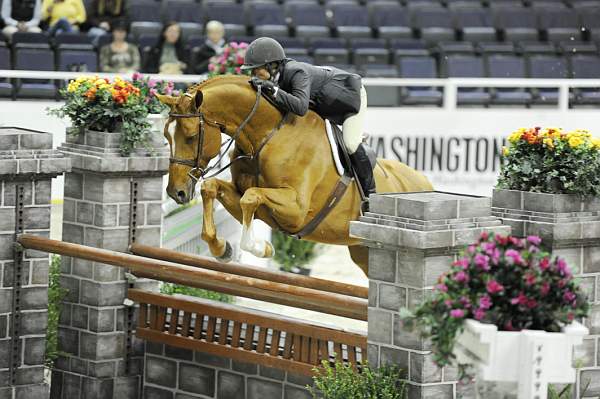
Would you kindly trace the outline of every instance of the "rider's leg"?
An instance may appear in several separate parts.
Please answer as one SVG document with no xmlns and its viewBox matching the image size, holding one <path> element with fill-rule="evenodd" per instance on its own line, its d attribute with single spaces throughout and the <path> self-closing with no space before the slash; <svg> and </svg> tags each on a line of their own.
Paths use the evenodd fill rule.
<svg viewBox="0 0 600 399">
<path fill-rule="evenodd" d="M 361 105 L 358 113 L 346 119 L 343 124 L 343 134 L 344 142 L 349 153 L 351 161 L 355 168 L 362 188 L 364 193 L 367 197 L 371 194 L 375 193 L 375 181 L 371 162 L 364 148 L 361 144 L 363 135 L 364 120 L 367 108 L 367 94 L 364 86 L 361 86 Z"/>
</svg>

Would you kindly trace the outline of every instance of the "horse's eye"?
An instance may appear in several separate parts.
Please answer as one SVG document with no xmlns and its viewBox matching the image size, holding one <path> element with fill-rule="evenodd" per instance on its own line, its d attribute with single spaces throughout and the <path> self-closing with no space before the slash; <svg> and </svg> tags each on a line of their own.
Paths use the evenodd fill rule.
<svg viewBox="0 0 600 399">
<path fill-rule="evenodd" d="M 186 138 L 186 144 L 192 144 L 193 142 L 193 137 L 190 137 Z"/>
</svg>

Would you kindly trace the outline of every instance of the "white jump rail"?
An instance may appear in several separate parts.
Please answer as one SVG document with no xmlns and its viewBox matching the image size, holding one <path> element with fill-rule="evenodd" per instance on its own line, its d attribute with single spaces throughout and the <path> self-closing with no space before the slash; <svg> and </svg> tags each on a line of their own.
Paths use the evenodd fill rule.
<svg viewBox="0 0 600 399">
<path fill-rule="evenodd" d="M 559 92 L 559 99 L 557 108 L 562 111 L 568 110 L 569 104 L 569 90 L 576 88 L 600 88 L 600 79 L 525 79 L 503 78 L 461 78 L 427 79 L 379 78 L 363 78 L 363 84 L 368 87 L 439 87 L 443 89 L 443 107 L 448 110 L 456 109 L 457 93 L 459 88 L 500 88 L 504 87 L 517 88 L 556 88 Z M 127 75 L 110 73 L 41 71 L 23 70 L 0 70 L 0 78 L 66 80 L 84 76 L 99 76 L 114 79 L 117 75 L 126 80 Z M 154 79 L 172 81 L 176 83 L 198 83 L 205 79 L 207 75 L 188 75 L 144 74 Z"/>
</svg>

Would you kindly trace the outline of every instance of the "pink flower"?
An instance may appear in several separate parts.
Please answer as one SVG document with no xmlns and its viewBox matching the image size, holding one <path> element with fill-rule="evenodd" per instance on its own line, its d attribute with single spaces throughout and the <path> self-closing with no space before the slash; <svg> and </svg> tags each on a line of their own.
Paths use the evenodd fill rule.
<svg viewBox="0 0 600 399">
<path fill-rule="evenodd" d="M 539 248 L 533 245 L 531 245 L 528 250 L 531 253 L 536 253 L 540 251 Z"/>
<path fill-rule="evenodd" d="M 532 309 L 536 307 L 537 307 L 537 301 L 534 299 L 528 299 L 525 305 L 526 305 L 527 308 Z"/>
<path fill-rule="evenodd" d="M 468 309 L 472 307 L 471 303 L 468 297 L 462 296 L 460 299 L 460 303 Z"/>
<path fill-rule="evenodd" d="M 486 314 L 484 309 L 478 308 L 480 309 L 476 309 L 474 313 L 474 316 L 476 320 L 481 320 L 485 317 L 485 313 Z"/>
<path fill-rule="evenodd" d="M 152 88 L 149 90 L 149 94 L 152 96 L 155 96 L 157 93 L 156 89 Z"/>
<path fill-rule="evenodd" d="M 174 87 L 174 83 L 173 81 L 169 81 L 167 84 L 168 87 L 172 88 Z"/>
<path fill-rule="evenodd" d="M 449 308 L 451 308 L 453 305 L 453 301 L 450 299 L 446 299 L 444 302 L 445 305 Z"/>
<path fill-rule="evenodd" d="M 239 44 L 239 48 L 242 49 L 246 49 L 249 45 L 248 43 L 244 42 L 240 42 Z"/>
<path fill-rule="evenodd" d="M 550 266 L 550 262 L 548 257 L 544 257 L 540 262 L 539 264 L 539 268 L 543 271 L 547 270 L 549 267 Z"/>
<path fill-rule="evenodd" d="M 208 65 L 208 70 L 211 72 L 215 70 L 215 65 L 211 63 L 211 64 Z"/>
<path fill-rule="evenodd" d="M 486 242 L 481 245 L 484 250 L 490 257 L 496 247 L 496 244 L 493 242 Z"/>
<path fill-rule="evenodd" d="M 524 262 L 519 252 L 513 249 L 509 249 L 505 252 L 505 256 L 507 263 L 512 264 L 522 265 Z"/>
<path fill-rule="evenodd" d="M 479 300 L 479 306 L 480 308 L 485 310 L 489 309 L 492 305 L 493 304 L 491 298 L 487 295 L 483 295 Z"/>
<path fill-rule="evenodd" d="M 541 295 L 543 296 L 547 295 L 550 290 L 550 285 L 548 282 L 544 282 L 541 287 L 540 290 Z"/>
<path fill-rule="evenodd" d="M 464 310 L 460 309 L 454 309 L 450 311 L 450 316 L 454 318 L 460 318 L 464 317 L 465 313 Z"/>
<path fill-rule="evenodd" d="M 504 329 L 507 331 L 515 331 L 515 329 L 512 323 L 512 320 L 508 320 L 504 325 Z"/>
<path fill-rule="evenodd" d="M 236 67 L 235 70 L 236 74 L 240 74 L 241 72 L 241 67 Z"/>
<path fill-rule="evenodd" d="M 523 292 L 520 292 L 518 296 L 519 297 L 512 298 L 510 302 L 514 305 L 526 305 L 528 301 L 528 299 Z"/>
<path fill-rule="evenodd" d="M 490 280 L 487 284 L 486 286 L 488 293 L 493 294 L 491 295 L 496 294 L 502 292 L 505 288 L 499 283 L 495 280 Z"/>
<path fill-rule="evenodd" d="M 157 82 L 155 80 L 151 79 L 148 82 L 148 87 L 150 88 L 154 88 L 157 84 Z"/>
<path fill-rule="evenodd" d="M 179 90 L 175 90 L 172 92 L 173 96 L 179 96 L 180 92 L 179 94 Z"/>
<path fill-rule="evenodd" d="M 494 238 L 497 244 L 504 246 L 508 244 L 508 237 L 506 236 L 496 234 Z"/>
<path fill-rule="evenodd" d="M 473 254 L 475 251 L 475 247 L 474 245 L 470 245 L 469 247 L 468 245 L 467 251 L 468 253 Z"/>
<path fill-rule="evenodd" d="M 565 302 L 570 303 L 574 301 L 578 297 L 574 293 L 570 291 L 566 291 L 563 295 L 563 300 L 564 298 Z"/>
<path fill-rule="evenodd" d="M 448 287 L 444 284 L 439 284 L 434 287 L 439 291 L 443 292 L 447 292 L 448 291 Z"/>
<path fill-rule="evenodd" d="M 499 261 L 501 253 L 500 252 L 498 248 L 494 249 L 492 254 L 489 256 L 491 256 L 492 264 L 497 265 Z"/>
<path fill-rule="evenodd" d="M 573 321 L 575 317 L 574 313 L 570 312 L 567 315 L 568 322 L 569 321 L 573 322 L 571 321 Z"/>
<path fill-rule="evenodd" d="M 526 239 L 528 242 L 534 245 L 538 246 L 540 245 L 542 241 L 540 237 L 539 236 L 535 236 L 531 235 L 533 236 L 528 236 Z"/>
<path fill-rule="evenodd" d="M 454 275 L 453 279 L 458 282 L 460 283 L 464 283 L 469 281 L 469 277 L 464 271 L 460 271 Z"/>
<path fill-rule="evenodd" d="M 239 46 L 238 42 L 230 42 L 230 44 L 231 48 L 235 49 L 239 48 Z"/>
<path fill-rule="evenodd" d="M 463 257 L 454 262 L 453 265 L 461 267 L 463 270 L 467 269 L 470 263 L 470 262 L 469 258 Z"/>
<path fill-rule="evenodd" d="M 236 64 L 241 65 L 245 64 L 244 63 L 244 57 L 240 55 L 237 55 L 236 58 Z"/>
<path fill-rule="evenodd" d="M 489 237 L 489 233 L 487 231 L 483 231 L 480 236 L 480 240 L 483 241 L 487 241 Z"/>
<path fill-rule="evenodd" d="M 489 261 L 489 257 L 485 255 L 479 253 L 475 255 L 474 260 L 476 265 L 480 268 L 485 271 L 489 271 L 490 270 Z"/>
<path fill-rule="evenodd" d="M 164 90 L 164 91 L 166 95 L 170 95 L 174 92 L 173 91 L 172 87 L 166 87 Z"/>
<path fill-rule="evenodd" d="M 557 258 L 556 262 L 557 268 L 561 275 L 565 276 L 569 276 L 572 274 L 571 273 L 567 265 L 565 260 L 562 258 Z"/>
<path fill-rule="evenodd" d="M 536 280 L 536 276 L 535 275 L 531 273 L 526 273 L 524 277 L 525 280 L 528 285 L 532 285 L 535 284 Z"/>
<path fill-rule="evenodd" d="M 141 80 L 143 76 L 142 74 L 138 72 L 134 72 L 132 76 L 132 80 L 137 81 L 137 80 Z"/>
<path fill-rule="evenodd" d="M 519 248 L 525 247 L 524 246 L 524 242 L 523 240 L 516 237 L 510 236 L 509 237 L 509 241 L 515 246 Z"/>
</svg>

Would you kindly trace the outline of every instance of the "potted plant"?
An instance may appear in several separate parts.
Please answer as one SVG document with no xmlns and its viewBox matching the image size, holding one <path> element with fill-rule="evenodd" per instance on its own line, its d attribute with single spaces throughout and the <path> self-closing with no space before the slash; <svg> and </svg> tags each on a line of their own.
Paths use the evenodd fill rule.
<svg viewBox="0 0 600 399">
<path fill-rule="evenodd" d="M 180 91 L 174 89 L 174 83 L 170 81 L 155 80 L 145 76 L 138 72 L 132 74 L 132 82 L 133 86 L 139 89 L 144 104 L 148 111 L 148 119 L 151 125 L 150 130 L 154 132 L 158 132 L 162 135 L 167 117 L 165 114 L 170 109 L 166 105 L 160 102 L 155 94 L 178 96 Z"/>
<path fill-rule="evenodd" d="M 493 235 L 484 232 L 476 244 L 468 247 L 453 264 L 449 272 L 441 276 L 431 296 L 411 314 L 406 316 L 405 321 L 417 327 L 424 336 L 431 338 L 433 359 L 439 367 L 456 363 L 462 377 L 469 374 L 468 366 L 474 366 L 477 382 L 493 382 L 500 391 L 505 384 L 509 393 L 533 388 L 540 390 L 536 393 L 542 399 L 549 383 L 567 383 L 576 380 L 571 361 L 573 345 L 579 344 L 588 330 L 575 320 L 587 315 L 589 306 L 564 259 L 557 257 L 553 259 L 540 248 L 541 239 L 535 235 L 523 239 L 511 236 Z"/>
<path fill-rule="evenodd" d="M 279 231 L 274 231 L 272 238 L 275 252 L 274 261 L 280 265 L 279 269 L 282 271 L 305 275 L 310 275 L 310 268 L 302 267 L 311 261 L 316 255 L 315 247 L 316 243 L 310 241 L 300 240 L 284 234 Z"/>
<path fill-rule="evenodd" d="M 244 57 L 248 44 L 244 42 L 230 42 L 224 46 L 223 52 L 219 55 L 211 57 L 208 67 L 209 77 L 212 76 L 228 74 L 236 74 L 240 75 L 244 74 L 248 75 L 249 71 L 242 70 L 241 67 L 244 63 Z"/>
</svg>

